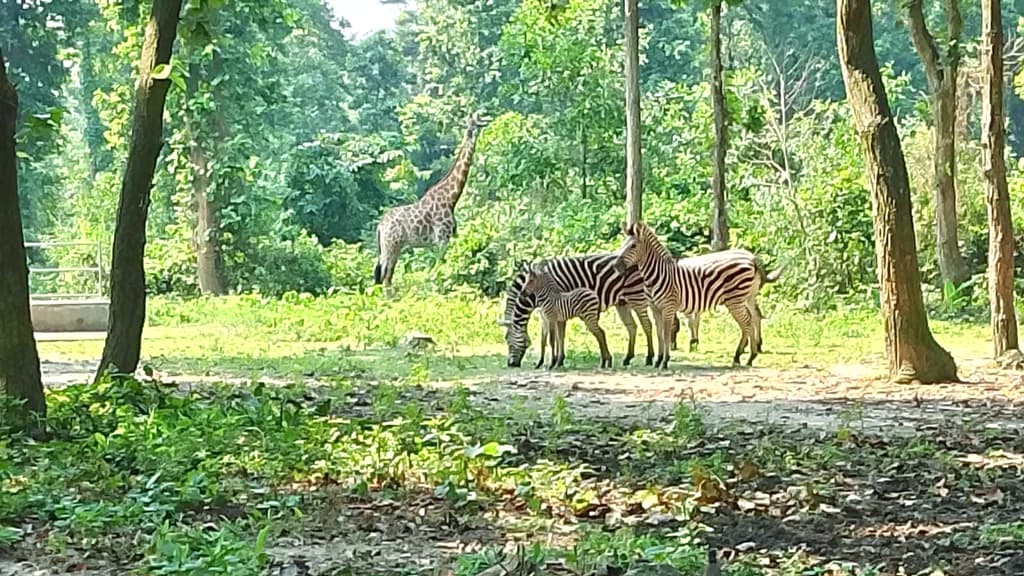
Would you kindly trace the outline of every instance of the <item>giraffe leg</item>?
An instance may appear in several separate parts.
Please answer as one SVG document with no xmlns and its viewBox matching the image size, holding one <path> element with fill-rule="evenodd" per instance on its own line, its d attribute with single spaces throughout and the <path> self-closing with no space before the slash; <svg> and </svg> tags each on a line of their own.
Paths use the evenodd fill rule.
<svg viewBox="0 0 1024 576">
<path fill-rule="evenodd" d="M 399 253 L 396 251 L 388 255 L 383 272 L 383 281 L 385 288 L 385 293 L 387 297 L 392 298 L 396 295 L 393 286 L 393 278 L 399 258 Z"/>
</svg>

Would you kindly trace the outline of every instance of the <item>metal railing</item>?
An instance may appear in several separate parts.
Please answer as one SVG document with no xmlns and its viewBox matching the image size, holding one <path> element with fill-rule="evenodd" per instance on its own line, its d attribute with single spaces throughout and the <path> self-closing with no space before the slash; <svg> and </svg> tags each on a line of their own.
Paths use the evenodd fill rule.
<svg viewBox="0 0 1024 576">
<path fill-rule="evenodd" d="M 30 286 L 32 275 L 59 275 L 71 273 L 92 273 L 96 275 L 95 292 L 87 293 L 74 293 L 46 292 L 29 294 L 32 300 L 80 299 L 104 297 L 104 277 L 102 245 L 98 242 L 81 241 L 28 242 L 24 244 L 26 249 L 35 248 L 43 249 L 57 247 L 92 247 L 95 258 L 93 266 L 51 267 L 29 267 Z"/>
</svg>

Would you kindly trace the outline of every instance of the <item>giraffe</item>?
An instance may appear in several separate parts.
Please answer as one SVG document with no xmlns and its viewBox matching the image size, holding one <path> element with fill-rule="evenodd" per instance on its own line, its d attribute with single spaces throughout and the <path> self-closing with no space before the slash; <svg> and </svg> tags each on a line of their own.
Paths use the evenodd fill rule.
<svg viewBox="0 0 1024 576">
<path fill-rule="evenodd" d="M 378 260 L 374 270 L 374 281 L 389 288 L 401 252 L 407 248 L 434 247 L 439 249 L 440 258 L 446 252 L 448 243 L 458 230 L 454 211 L 464 189 L 471 166 L 477 137 L 481 128 L 487 124 L 487 120 L 478 112 L 467 118 L 465 135 L 455 162 L 447 175 L 427 190 L 421 198 L 414 203 L 394 207 L 386 212 L 377 225 Z"/>
</svg>

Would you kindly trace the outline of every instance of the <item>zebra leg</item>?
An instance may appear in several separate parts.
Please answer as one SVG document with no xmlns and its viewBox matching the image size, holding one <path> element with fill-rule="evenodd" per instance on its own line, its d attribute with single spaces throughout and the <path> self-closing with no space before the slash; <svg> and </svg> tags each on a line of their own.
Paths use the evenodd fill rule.
<svg viewBox="0 0 1024 576">
<path fill-rule="evenodd" d="M 737 347 L 733 360 L 733 366 L 740 364 L 740 358 L 744 351 L 748 340 L 751 344 L 751 350 L 747 365 L 752 365 L 753 360 L 757 355 L 757 351 L 753 339 L 752 317 L 750 311 L 745 302 L 739 302 L 733 301 L 725 304 L 741 329 L 741 338 Z"/>
<path fill-rule="evenodd" d="M 762 332 L 762 313 L 755 298 L 752 296 L 747 303 L 748 310 L 751 316 L 752 337 L 751 342 L 752 351 L 755 351 L 759 354 L 763 352 L 762 345 L 763 345 Z"/>
<path fill-rule="evenodd" d="M 677 336 L 680 330 L 681 326 L 678 316 L 678 314 L 673 316 L 670 333 L 671 336 L 670 341 L 669 349 L 673 351 L 677 349 Z"/>
<path fill-rule="evenodd" d="M 628 337 L 628 344 L 627 353 L 623 360 L 623 366 L 628 366 L 635 355 L 636 328 L 636 324 L 632 316 L 632 310 L 624 305 L 617 305 L 616 310 L 622 322 L 627 329 Z"/>
<path fill-rule="evenodd" d="M 606 336 L 604 331 L 599 324 L 599 318 L 596 316 L 585 320 L 588 329 L 594 336 L 598 343 L 601 356 L 601 368 L 612 368 L 612 358 L 607 345 Z M 634 333 L 635 331 L 635 324 L 634 326 Z"/>
<path fill-rule="evenodd" d="M 764 316 L 755 298 L 752 298 L 753 304 L 753 309 L 752 311 L 755 318 L 756 336 L 757 340 L 758 352 L 759 354 L 763 353 L 763 340 L 762 323 Z"/>
<path fill-rule="evenodd" d="M 663 369 L 668 369 L 670 357 L 669 345 L 670 331 L 676 319 L 676 310 L 667 307 L 662 309 L 661 336 L 661 341 L 659 347 L 659 353 L 663 351 L 663 355 L 659 354 L 661 356 L 661 361 L 657 367 Z"/>
<path fill-rule="evenodd" d="M 540 350 L 540 357 L 534 369 L 538 369 L 543 366 L 545 357 L 545 348 L 548 342 L 550 326 L 545 315 L 541 312 L 541 327 Z"/>
<path fill-rule="evenodd" d="M 567 321 L 563 320 L 559 322 L 559 331 L 558 335 L 559 341 L 559 354 L 558 367 L 564 367 L 564 363 L 566 356 L 565 348 L 566 328 Z"/>
<path fill-rule="evenodd" d="M 665 321 L 661 309 L 652 304 L 650 306 L 654 321 L 654 327 L 657 339 L 658 350 L 658 354 L 654 363 L 655 368 L 660 368 L 665 352 L 665 331 L 664 327 Z"/>
<path fill-rule="evenodd" d="M 552 357 L 549 366 L 549 371 L 563 365 L 564 357 L 564 322 L 558 321 L 552 321 L 551 332 L 550 330 L 551 337 Z"/>
<path fill-rule="evenodd" d="M 653 339 L 654 335 L 651 321 L 646 306 L 639 307 L 634 310 L 645 335 L 647 347 L 647 354 L 645 362 L 645 366 L 652 366 L 654 357 L 654 346 Z"/>
<path fill-rule="evenodd" d="M 691 353 L 696 352 L 699 344 L 699 336 L 700 312 L 695 312 L 695 313 L 687 315 L 688 323 L 691 337 L 689 345 L 689 349 Z"/>
</svg>

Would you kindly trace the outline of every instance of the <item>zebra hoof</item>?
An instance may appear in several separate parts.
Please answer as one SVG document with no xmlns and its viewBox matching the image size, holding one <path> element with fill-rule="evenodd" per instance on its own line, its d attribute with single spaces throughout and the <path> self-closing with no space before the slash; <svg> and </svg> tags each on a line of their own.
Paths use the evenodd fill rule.
<svg viewBox="0 0 1024 576">
<path fill-rule="evenodd" d="M 622 363 L 623 367 L 628 367 L 634 357 L 635 356 L 629 355 L 628 355 L 623 359 Z"/>
<path fill-rule="evenodd" d="M 653 355 L 648 355 L 646 358 L 645 362 L 645 366 L 652 366 L 654 362 L 654 359 Z"/>
<path fill-rule="evenodd" d="M 695 339 L 694 339 L 690 341 L 689 346 L 689 351 L 692 353 L 697 351 L 698 350 L 699 340 Z"/>
</svg>

